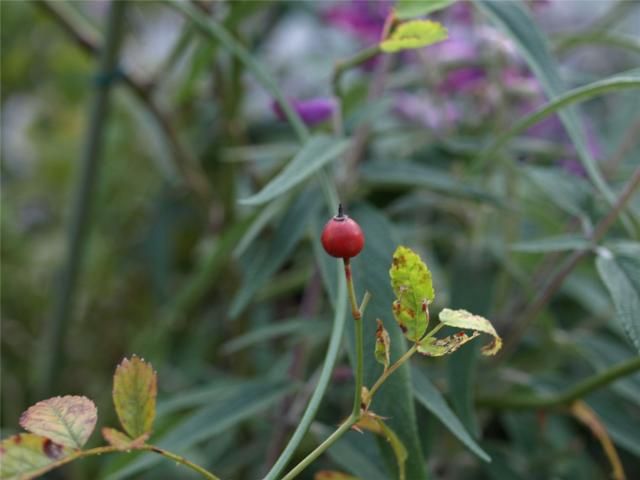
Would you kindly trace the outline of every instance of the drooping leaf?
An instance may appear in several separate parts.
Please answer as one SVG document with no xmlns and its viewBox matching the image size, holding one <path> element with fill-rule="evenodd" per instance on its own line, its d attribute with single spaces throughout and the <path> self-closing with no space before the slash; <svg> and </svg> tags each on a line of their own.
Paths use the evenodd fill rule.
<svg viewBox="0 0 640 480">
<path fill-rule="evenodd" d="M 408 455 L 407 451 L 402 442 L 392 429 L 386 425 L 382 418 L 372 412 L 366 412 L 355 426 L 357 429 L 366 430 L 383 437 L 390 445 L 396 458 L 398 471 L 398 476 L 399 480 L 405 480 L 406 476 L 405 469 L 405 463 Z"/>
<path fill-rule="evenodd" d="M 390 36 L 380 43 L 380 47 L 383 52 L 392 53 L 404 50 L 424 47 L 443 40 L 447 38 L 447 30 L 440 23 L 429 20 L 413 20 L 402 23 L 392 32 Z"/>
<path fill-rule="evenodd" d="M 106 427 L 102 429 L 102 436 L 109 444 L 121 451 L 126 451 L 134 449 L 144 445 L 150 434 L 146 433 L 134 440 L 124 433 L 116 429 Z"/>
<path fill-rule="evenodd" d="M 69 395 L 61 397 L 55 397 L 38 402 L 22 414 L 20 418 L 20 426 L 32 433 L 44 436 L 59 444 L 73 448 L 82 448 L 93 431 L 97 420 L 97 409 L 94 403 L 86 397 Z"/>
<path fill-rule="evenodd" d="M 71 447 L 54 442 L 49 438 L 38 435 L 25 433 L 12 436 L 3 440 L 0 444 L 0 477 L 4 480 L 27 480 L 35 478 L 56 467 L 58 462 L 68 456 L 75 454 L 75 450 Z"/>
<path fill-rule="evenodd" d="M 325 470 L 317 471 L 314 477 L 314 480 L 360 480 L 359 478 L 342 472 Z"/>
<path fill-rule="evenodd" d="M 427 376 L 415 367 L 412 371 L 412 377 L 415 397 L 418 401 L 421 404 L 443 423 L 448 430 L 452 433 L 470 450 L 480 458 L 486 462 L 490 462 L 491 458 L 478 444 L 471 436 L 455 414 L 449 407 L 441 394 L 438 390 L 431 382 Z"/>
<path fill-rule="evenodd" d="M 338 157 L 349 147 L 349 141 L 345 139 L 340 140 L 326 135 L 317 135 L 310 138 L 301 149 L 280 173 L 273 178 L 261 191 L 250 197 L 240 200 L 240 204 L 255 205 L 265 203 L 285 193 L 305 180 L 324 166 Z"/>
<path fill-rule="evenodd" d="M 463 332 L 458 332 L 454 334 L 443 338 L 427 337 L 420 341 L 418 347 L 418 352 L 431 357 L 435 357 L 447 355 L 456 351 L 463 345 L 480 335 L 479 332 L 474 332 L 470 335 Z"/>
<path fill-rule="evenodd" d="M 610 251 L 602 249 L 596 261 L 597 269 L 611 296 L 616 310 L 616 316 L 630 340 L 638 352 L 640 352 L 640 260 L 626 257 L 615 257 Z"/>
<path fill-rule="evenodd" d="M 395 16 L 399 19 L 403 20 L 422 16 L 446 8 L 456 0 L 397 0 L 394 9 Z"/>
<path fill-rule="evenodd" d="M 392 288 L 397 298 L 393 303 L 393 312 L 395 318 L 406 337 L 412 341 L 417 341 L 423 336 L 428 324 L 428 306 L 433 300 L 435 296 L 432 284 L 431 274 L 426 265 L 417 254 L 407 247 L 399 246 L 393 254 L 392 265 L 389 271 Z"/>
<path fill-rule="evenodd" d="M 389 334 L 386 330 L 381 320 L 377 319 L 376 339 L 375 350 L 375 357 L 377 361 L 383 365 L 385 370 L 389 367 L 390 361 L 390 338 Z"/>
<path fill-rule="evenodd" d="M 453 310 L 445 308 L 440 312 L 439 316 L 440 322 L 448 326 L 473 330 L 472 339 L 476 336 L 477 332 L 481 332 L 493 336 L 493 340 L 490 344 L 486 345 L 482 348 L 483 355 L 494 355 L 499 351 L 502 345 L 502 340 L 495 330 L 490 321 L 483 317 L 471 313 L 463 309 Z"/>
<path fill-rule="evenodd" d="M 157 377 L 151 365 L 135 355 L 130 360 L 126 358 L 119 364 L 114 375 L 113 392 L 113 400 L 118 417 L 123 428 L 130 437 L 134 439 L 151 432 L 155 415 L 157 388 Z"/>
</svg>

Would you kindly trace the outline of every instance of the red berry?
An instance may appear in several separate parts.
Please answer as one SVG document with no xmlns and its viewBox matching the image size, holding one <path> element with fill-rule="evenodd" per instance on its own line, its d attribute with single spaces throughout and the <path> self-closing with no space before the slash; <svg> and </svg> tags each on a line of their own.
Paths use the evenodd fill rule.
<svg viewBox="0 0 640 480">
<path fill-rule="evenodd" d="M 338 215 L 332 218 L 325 226 L 322 232 L 321 239 L 322 244 L 326 252 L 330 255 L 339 258 L 349 258 L 357 256 L 361 251 L 364 245 L 364 235 L 360 227 L 354 220 L 343 214 L 341 205 L 340 204 Z"/>
</svg>

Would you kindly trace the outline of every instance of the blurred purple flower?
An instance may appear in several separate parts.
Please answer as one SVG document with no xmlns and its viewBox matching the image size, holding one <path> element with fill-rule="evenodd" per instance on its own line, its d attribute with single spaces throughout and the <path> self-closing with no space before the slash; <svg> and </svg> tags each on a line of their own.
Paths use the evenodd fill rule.
<svg viewBox="0 0 640 480">
<path fill-rule="evenodd" d="M 322 122 L 330 118 L 333 114 L 337 107 L 335 99 L 328 97 L 318 97 L 303 100 L 295 99 L 288 99 L 294 109 L 306 124 L 311 126 Z M 271 106 L 273 111 L 280 120 L 285 120 L 286 116 L 278 102 L 274 100 Z"/>
<path fill-rule="evenodd" d="M 437 105 L 427 96 L 401 92 L 394 96 L 393 111 L 402 119 L 428 128 L 435 131 L 441 131 L 449 127 L 460 119 L 460 115 L 455 105 L 449 102 L 443 102 L 442 106 Z"/>
<path fill-rule="evenodd" d="M 558 163 L 561 168 L 565 171 L 573 175 L 581 177 L 587 177 L 586 171 L 581 163 L 577 159 L 573 158 L 568 158 L 559 161 Z"/>
<path fill-rule="evenodd" d="M 343 30 L 353 34 L 357 37 L 366 42 L 378 42 L 387 16 L 391 9 L 392 3 L 388 0 L 352 0 L 340 2 L 330 8 L 325 12 L 324 17 L 327 22 Z"/>
<path fill-rule="evenodd" d="M 458 68 L 447 73 L 444 80 L 439 84 L 438 89 L 441 93 L 453 93 L 463 91 L 475 90 L 485 85 L 486 84 L 487 76 L 485 70 L 480 67 L 469 66 L 467 67 Z"/>
</svg>

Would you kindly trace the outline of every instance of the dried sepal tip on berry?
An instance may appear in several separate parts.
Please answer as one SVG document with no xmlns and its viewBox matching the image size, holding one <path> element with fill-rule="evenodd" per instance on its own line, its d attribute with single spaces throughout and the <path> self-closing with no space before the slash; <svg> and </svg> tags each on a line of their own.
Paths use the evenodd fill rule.
<svg viewBox="0 0 640 480">
<path fill-rule="evenodd" d="M 333 257 L 347 259 L 357 256 L 361 251 L 364 246 L 364 235 L 359 225 L 352 219 L 344 214 L 341 203 L 338 208 L 338 214 L 328 221 L 322 232 L 321 239 L 322 244 L 326 252 Z"/>
</svg>

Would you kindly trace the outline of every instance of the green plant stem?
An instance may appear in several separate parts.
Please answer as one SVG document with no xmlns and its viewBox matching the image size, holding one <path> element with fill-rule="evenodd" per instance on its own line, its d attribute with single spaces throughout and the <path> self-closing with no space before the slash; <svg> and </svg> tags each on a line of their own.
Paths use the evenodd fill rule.
<svg viewBox="0 0 640 480">
<path fill-rule="evenodd" d="M 350 258 L 343 258 L 344 274 L 354 322 L 355 334 L 355 345 L 356 365 L 354 375 L 355 382 L 354 389 L 354 397 L 352 411 L 349 417 L 326 439 L 290 471 L 282 480 L 289 480 L 294 478 L 325 451 L 355 424 L 360 420 L 362 408 L 363 364 L 363 332 L 362 317 L 370 296 L 369 292 L 365 293 L 362 303 L 359 309 L 352 276 Z"/>
<path fill-rule="evenodd" d="M 95 84 L 95 94 L 90 107 L 89 122 L 86 139 L 80 162 L 81 169 L 71 207 L 71 219 L 68 230 L 67 247 L 65 263 L 62 270 L 51 319 L 44 328 L 44 344 L 38 370 L 38 393 L 40 397 L 48 396 L 56 383 L 63 364 L 64 340 L 68 322 L 72 313 L 79 274 L 84 258 L 91 210 L 98 180 L 104 133 L 108 112 L 109 95 L 118 67 L 118 53 L 122 37 L 126 2 L 112 2 L 109 12 L 104 47 L 101 52 Z"/>
<path fill-rule="evenodd" d="M 417 344 L 414 344 L 411 348 L 406 351 L 397 361 L 384 371 L 369 391 L 369 397 L 372 399 L 374 395 L 391 374 L 392 374 L 408 360 L 417 350 Z"/>
<path fill-rule="evenodd" d="M 640 356 L 618 364 L 611 368 L 578 383 L 566 391 L 556 395 L 548 396 L 532 396 L 528 394 L 520 396 L 509 396 L 505 395 L 478 398 L 476 403 L 480 406 L 498 409 L 546 409 L 562 407 L 566 406 L 596 390 L 603 387 L 616 380 L 624 376 L 640 370 Z"/>
<path fill-rule="evenodd" d="M 111 445 L 84 450 L 78 450 L 69 455 L 38 470 L 31 474 L 38 476 L 76 460 L 94 456 L 99 456 L 103 454 L 118 453 L 124 453 L 123 451 Z M 183 457 L 153 445 L 145 444 L 131 449 L 131 451 L 144 451 L 153 452 L 173 461 L 183 465 L 198 473 L 204 478 L 211 480 L 219 480 L 221 479 L 202 467 L 190 461 Z"/>
<path fill-rule="evenodd" d="M 334 67 L 332 77 L 332 88 L 334 96 L 339 97 L 341 96 L 340 87 L 340 82 L 343 74 L 350 69 L 363 63 L 377 55 L 381 52 L 379 45 L 374 45 L 358 52 L 352 56 L 344 60 L 338 61 Z"/>
<path fill-rule="evenodd" d="M 336 430 L 315 449 L 309 454 L 286 475 L 281 480 L 291 480 L 299 474 L 333 444 L 354 425 L 356 424 L 359 419 L 359 414 L 357 419 L 352 413 Z"/>
<path fill-rule="evenodd" d="M 352 316 L 354 320 L 355 336 L 355 347 L 356 365 L 354 377 L 355 377 L 354 398 L 352 412 L 352 416 L 359 420 L 360 417 L 363 380 L 363 337 L 362 312 L 359 308 L 355 291 L 351 268 L 350 258 L 344 258 L 343 261 L 345 277 L 348 291 L 348 296 L 350 303 L 352 312 Z"/>
</svg>

